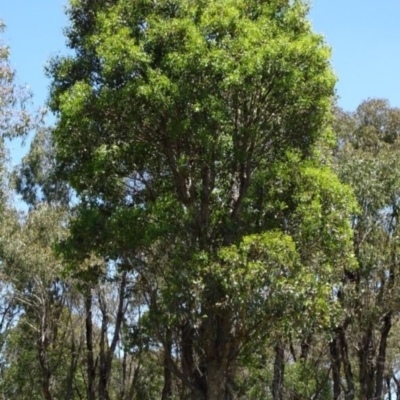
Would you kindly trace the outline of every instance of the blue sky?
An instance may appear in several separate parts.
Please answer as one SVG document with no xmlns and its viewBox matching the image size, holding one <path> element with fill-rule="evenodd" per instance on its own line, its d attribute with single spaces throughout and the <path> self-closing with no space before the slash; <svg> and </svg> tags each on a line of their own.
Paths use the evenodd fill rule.
<svg viewBox="0 0 400 400">
<path fill-rule="evenodd" d="M 384 97 L 389 99 L 394 106 L 400 106 L 400 0 L 313 0 L 310 17 L 317 32 L 324 34 L 327 42 L 333 49 L 333 67 L 339 79 L 337 89 L 341 105 L 348 110 L 354 109 L 360 101 L 369 97 Z M 20 82 L 28 84 L 35 94 L 35 102 L 39 105 L 43 104 L 47 95 L 48 82 L 43 73 L 43 67 L 50 56 L 65 52 L 65 40 L 62 32 L 67 22 L 63 10 L 67 0 L 14 0 L 10 1 L 0 0 L 0 18 L 4 20 L 8 27 L 4 39 L 11 47 L 11 56 L 12 62 L 18 73 Z"/>
<path fill-rule="evenodd" d="M 337 92 L 340 98 L 339 103 L 344 109 L 353 110 L 364 99 L 371 97 L 383 97 L 389 99 L 392 105 L 400 108 L 400 0 L 313 0 L 310 17 L 315 31 L 322 33 L 333 50 L 332 64 L 338 77 Z M 4 36 L 5 41 L 11 46 L 11 60 L 18 73 L 19 82 L 30 86 L 35 96 L 35 103 L 38 107 L 44 104 L 47 96 L 48 81 L 44 75 L 43 68 L 50 56 L 65 52 L 65 40 L 63 36 L 63 28 L 67 23 L 63 10 L 67 0 L 0 0 L 0 17 L 7 24 L 7 30 Z"/>
<path fill-rule="evenodd" d="M 339 79 L 337 86 L 337 92 L 340 97 L 339 104 L 347 110 L 354 110 L 361 101 L 369 97 L 376 97 L 387 98 L 393 106 L 400 107 L 400 0 L 313 0 L 313 7 L 310 17 L 313 23 L 314 30 L 324 35 L 328 44 L 333 48 L 333 67 Z"/>
<path fill-rule="evenodd" d="M 66 0 L 0 0 L 0 17 L 7 26 L 3 39 L 11 48 L 11 63 L 17 72 L 18 80 L 21 84 L 28 84 L 34 92 L 36 104 L 42 105 L 47 97 L 48 81 L 44 75 L 44 65 L 51 56 L 65 52 L 65 40 L 63 36 L 63 28 L 68 23 L 63 11 Z"/>
</svg>

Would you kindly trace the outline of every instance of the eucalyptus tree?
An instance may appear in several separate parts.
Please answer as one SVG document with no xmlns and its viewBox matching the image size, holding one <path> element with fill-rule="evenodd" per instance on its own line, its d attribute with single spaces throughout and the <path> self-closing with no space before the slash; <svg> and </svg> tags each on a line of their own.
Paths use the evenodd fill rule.
<svg viewBox="0 0 400 400">
<path fill-rule="evenodd" d="M 29 91 L 17 84 L 16 79 L 16 74 L 10 63 L 9 57 L 10 49 L 2 39 L 2 34 L 5 28 L 4 24 L 0 19 L 0 224 L 2 228 L 7 225 L 14 218 L 15 214 L 11 206 L 11 200 L 12 198 L 8 184 L 8 163 L 9 159 L 5 141 L 25 134 L 33 127 L 38 120 L 31 115 L 27 110 L 29 105 L 30 95 Z M 7 335 L 15 320 L 18 315 L 18 306 L 15 298 L 15 294 L 7 281 L 3 279 L 3 275 L 2 266 L 0 266 L 0 352 L 4 351 Z M 2 375 L 6 366 L 3 357 L 1 357 L 1 368 L 0 373 Z M 0 239 L 2 242 L 3 236 Z"/>
<path fill-rule="evenodd" d="M 62 210 L 52 209 L 47 205 L 41 205 L 22 219 L 17 215 L 1 226 L 1 239 L 2 279 L 10 286 L 19 310 L 18 320 L 8 336 L 3 357 L 7 365 L 0 388 L 3 398 L 25 398 L 30 395 L 36 398 L 49 400 L 57 398 L 73 399 L 77 382 L 76 377 L 78 362 L 82 357 L 82 353 L 77 350 L 83 346 L 83 337 L 78 326 L 81 321 L 76 312 L 79 301 L 65 276 L 63 280 L 63 261 L 57 257 L 52 246 L 66 234 L 66 229 L 62 226 L 65 221 L 65 214 Z"/>
<path fill-rule="evenodd" d="M 0 133 L 3 140 L 6 137 L 11 138 L 23 135 L 32 127 L 32 123 L 37 121 L 27 109 L 31 95 L 28 89 L 18 85 L 15 78 L 16 74 L 9 61 L 10 48 L 0 39 Z M 0 18 L 0 34 L 4 32 L 5 26 Z"/>
<path fill-rule="evenodd" d="M 0 180 L 1 184 L 0 193 L 0 235 L 1 327 L 1 373 L 0 394 L 1 398 L 54 398 L 55 394 L 68 398 L 69 388 L 73 382 L 67 383 L 70 368 L 63 366 L 61 373 L 60 363 L 69 363 L 75 357 L 70 350 L 72 328 L 70 324 L 67 303 L 68 291 L 64 282 L 60 280 L 62 262 L 55 256 L 52 246 L 67 231 L 63 227 L 63 212 L 42 204 L 27 215 L 16 210 L 13 203 L 13 189 L 10 185 L 10 168 L 7 141 L 26 136 L 31 131 L 39 128 L 41 123 L 41 115 L 31 112 L 30 107 L 31 94 L 27 88 L 17 85 L 16 74 L 9 61 L 10 49 L 0 40 Z M 0 22 L 0 32 L 5 26 Z"/>
<path fill-rule="evenodd" d="M 122 335 L 126 323 L 132 319 L 136 309 L 135 296 L 127 296 L 128 290 L 131 295 L 134 291 L 131 275 L 126 272 L 121 274 L 102 258 L 93 256 L 76 266 L 71 260 L 67 261 L 58 250 L 68 236 L 67 222 L 74 217 L 73 194 L 68 184 L 57 177 L 54 148 L 50 128 L 41 128 L 35 133 L 28 152 L 13 172 L 12 179 L 15 190 L 30 209 L 19 223 L 16 219 L 13 224 L 5 225 L 3 236 L 3 268 L 24 313 L 8 344 L 7 359 L 17 358 L 7 370 L 5 388 L 9 396 L 25 395 L 24 387 L 35 386 L 39 397 L 44 394 L 38 383 L 47 376 L 46 398 L 62 397 L 67 400 L 84 396 L 89 399 L 104 399 L 117 398 L 123 400 L 133 399 L 143 388 L 143 375 L 148 372 L 141 361 L 141 354 L 136 353 L 134 358 L 124 350 L 126 335 Z M 36 371 L 26 379 L 17 379 L 18 374 L 25 368 Z M 38 331 L 45 342 L 37 348 L 35 337 Z M 37 364 L 37 352 L 50 361 Z M 93 272 L 96 268 L 95 278 L 88 279 L 87 271 Z M 14 348 L 19 341 L 19 349 Z M 153 379 L 155 387 L 158 379 Z M 43 320 L 45 327 L 38 322 Z M 43 365 L 48 365 L 45 371 Z"/>
<path fill-rule="evenodd" d="M 197 399 L 233 398 L 239 355 L 256 350 L 269 338 L 281 336 L 294 326 L 320 328 L 330 324 L 334 305 L 332 285 L 351 262 L 350 229 L 346 217 L 353 205 L 349 189 L 338 181 L 321 154 L 329 139 L 330 111 L 335 80 L 329 64 L 330 52 L 319 35 L 314 34 L 306 17 L 308 9 L 303 1 L 181 0 L 142 1 L 114 0 L 72 0 L 68 12 L 71 24 L 66 33 L 72 55 L 55 59 L 49 69 L 52 80 L 50 105 L 58 118 L 53 137 L 60 174 L 75 190 L 80 202 L 65 250 L 68 257 L 82 261 L 91 254 L 112 260 L 116 269 L 134 272 L 148 306 L 147 322 L 151 325 L 152 341 L 161 344 L 164 350 L 165 382 L 163 398 L 171 398 L 171 371 L 184 384 L 182 395 Z M 282 386 L 273 385 L 274 399 L 283 398 Z M 86 279 L 96 279 L 96 266 L 86 273 Z M 284 342 L 276 345 L 278 355 L 284 350 Z"/>
<path fill-rule="evenodd" d="M 336 330 L 336 338 L 332 345 L 333 367 L 337 372 L 335 383 L 337 399 L 339 398 L 343 382 L 346 382 L 345 388 L 346 398 L 381 399 L 388 379 L 392 379 L 391 367 L 388 363 L 388 357 L 395 361 L 398 350 L 394 348 L 392 354 L 387 354 L 389 336 L 393 325 L 397 322 L 399 313 L 399 279 L 398 250 L 399 232 L 398 215 L 400 196 L 400 170 L 398 164 L 400 152 L 400 109 L 391 107 L 387 100 L 379 99 L 370 99 L 361 103 L 355 112 L 345 112 L 337 109 L 335 128 L 338 135 L 338 143 L 336 152 L 337 170 L 342 180 L 351 185 L 359 204 L 359 211 L 352 217 L 352 226 L 354 233 L 354 251 L 359 267 L 356 271 L 346 271 L 344 279 L 345 286 L 339 295 L 345 310 L 345 317 Z M 340 370 L 344 371 L 344 376 L 340 377 Z"/>
<path fill-rule="evenodd" d="M 29 150 L 22 159 L 19 165 L 16 166 L 12 172 L 11 179 L 12 186 L 25 204 L 31 209 L 46 203 L 55 206 L 63 208 L 67 211 L 72 205 L 73 194 L 68 184 L 57 177 L 56 168 L 55 151 L 51 136 L 51 128 L 40 127 L 35 133 L 31 141 Z"/>
</svg>

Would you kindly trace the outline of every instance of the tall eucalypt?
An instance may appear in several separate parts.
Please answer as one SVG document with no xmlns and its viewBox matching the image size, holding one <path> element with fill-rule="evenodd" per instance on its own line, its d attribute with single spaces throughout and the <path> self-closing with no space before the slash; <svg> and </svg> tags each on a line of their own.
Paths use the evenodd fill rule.
<svg viewBox="0 0 400 400">
<path fill-rule="evenodd" d="M 331 288 L 351 261 L 350 229 L 346 215 L 353 206 L 351 194 L 330 171 L 325 152 L 329 139 L 328 125 L 335 81 L 329 62 L 330 52 L 319 35 L 314 34 L 306 17 L 308 9 L 303 1 L 203 0 L 71 0 L 68 12 L 71 24 L 66 32 L 73 55 L 53 60 L 48 69 L 52 80 L 50 104 L 58 119 L 53 135 L 60 172 L 76 191 L 81 203 L 65 249 L 71 257 L 83 258 L 91 252 L 114 261 L 119 268 L 135 270 L 148 302 L 148 322 L 152 324 L 153 341 L 163 347 L 165 356 L 165 399 L 171 395 L 171 371 L 184 385 L 183 393 L 193 399 L 230 399 L 236 390 L 235 375 L 241 367 L 239 355 L 265 345 L 267 338 L 283 337 L 290 325 L 307 323 L 308 328 L 319 329 L 330 324 L 335 308 Z"/>
</svg>

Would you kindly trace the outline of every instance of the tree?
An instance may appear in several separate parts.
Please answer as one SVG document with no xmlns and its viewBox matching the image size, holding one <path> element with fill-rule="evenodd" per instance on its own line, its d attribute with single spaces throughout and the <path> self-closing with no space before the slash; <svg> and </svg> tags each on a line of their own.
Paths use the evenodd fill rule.
<svg viewBox="0 0 400 400">
<path fill-rule="evenodd" d="M 41 204 L 46 203 L 61 206 L 67 209 L 71 200 L 72 194 L 69 186 L 64 182 L 59 180 L 56 174 L 56 167 L 55 152 L 51 137 L 51 129 L 42 127 L 36 131 L 31 143 L 29 151 L 23 158 L 18 166 L 14 170 L 12 174 L 12 183 L 15 190 L 20 195 L 22 199 L 31 209 Z"/>
<path fill-rule="evenodd" d="M 9 61 L 9 47 L 0 39 L 0 211 L 1 225 L 2 229 L 9 224 L 10 221 L 14 219 L 15 213 L 10 206 L 11 198 L 10 189 L 8 184 L 7 155 L 7 149 L 5 145 L 5 140 L 26 134 L 39 120 L 32 117 L 27 110 L 29 103 L 30 94 L 27 90 L 17 85 L 15 77 L 15 72 L 12 68 Z M 8 333 L 15 322 L 19 312 L 18 305 L 15 296 L 7 280 L 4 280 L 2 270 L 0 276 L 0 350 L 2 353 L 5 349 Z M 0 372 L 2 376 L 6 367 L 4 359 L 2 357 Z M 6 27 L 0 19 L 0 36 Z"/>
<path fill-rule="evenodd" d="M 15 72 L 9 62 L 9 48 L 0 39 L 0 100 L 0 133 L 2 137 L 13 138 L 26 134 L 33 125 L 34 122 L 38 122 L 38 118 L 33 118 L 32 114 L 26 109 L 29 104 L 30 95 L 29 91 L 24 88 L 17 85 L 15 81 Z M 5 27 L 4 23 L 0 19 L 0 34 L 4 31 Z"/>
<path fill-rule="evenodd" d="M 334 80 L 329 64 L 329 51 L 320 37 L 312 32 L 306 17 L 308 9 L 302 1 L 178 1 L 73 0 L 69 9 L 71 26 L 66 33 L 74 55 L 54 60 L 48 71 L 53 78 L 50 105 L 59 118 L 53 135 L 60 175 L 72 185 L 80 201 L 65 252 L 73 259 L 82 261 L 90 254 L 113 260 L 117 268 L 135 272 L 148 302 L 149 318 L 153 325 L 154 339 L 164 348 L 166 384 L 171 370 L 186 386 L 183 395 L 196 399 L 230 399 L 233 395 L 239 355 L 257 349 L 273 329 L 282 333 L 296 324 L 304 324 L 296 315 L 309 315 L 316 330 L 331 323 L 333 303 L 332 286 L 351 257 L 349 245 L 350 230 L 346 217 L 353 205 L 350 191 L 337 180 L 320 154 L 329 137 L 328 127 Z M 281 390 L 276 390 L 275 398 L 281 398 Z"/>
<path fill-rule="evenodd" d="M 127 342 L 134 343 L 126 328 L 128 322 L 132 330 L 138 305 L 135 301 L 132 275 L 126 272 L 120 273 L 104 260 L 93 257 L 94 264 L 101 266 L 97 279 L 83 280 L 77 271 L 81 272 L 92 267 L 89 262 L 79 264 L 74 270 L 56 250 L 68 234 L 66 227 L 73 214 L 70 201 L 72 193 L 68 184 L 59 180 L 56 174 L 53 142 L 50 129 L 37 125 L 39 119 L 31 116 L 27 111 L 29 93 L 15 84 L 15 73 L 8 63 L 8 48 L 0 42 L 0 213 L 1 217 L 0 232 L 0 393 L 1 399 L 16 398 L 48 399 L 61 398 L 67 400 L 87 398 L 92 393 L 95 398 L 116 398 L 124 400 L 156 398 L 162 377 L 158 363 L 159 354 L 149 349 L 133 354 L 129 354 Z M 27 155 L 23 159 L 20 165 L 12 171 L 11 180 L 7 169 L 5 139 L 13 139 L 37 128 Z M 11 203 L 14 189 L 30 208 L 26 213 L 15 209 Z M 112 307 L 117 304 L 115 315 Z"/>
<path fill-rule="evenodd" d="M 398 305 L 399 299 L 397 294 L 399 285 L 398 262 L 398 244 L 399 232 L 398 218 L 400 177 L 398 165 L 399 149 L 400 109 L 392 108 L 387 100 L 377 99 L 370 99 L 361 103 L 355 112 L 345 112 L 337 109 L 335 129 L 338 134 L 338 144 L 336 153 L 337 169 L 342 180 L 351 185 L 359 204 L 359 212 L 352 217 L 352 226 L 354 233 L 354 251 L 359 267 L 355 272 L 346 271 L 344 287 L 339 296 L 345 309 L 345 317 L 337 330 L 334 348 L 338 353 L 333 362 L 339 370 L 341 364 L 346 372 L 347 398 L 378 399 L 382 398 L 388 372 L 387 357 L 387 350 L 389 335 L 399 313 Z M 341 391 L 337 382 L 338 396 Z"/>
<path fill-rule="evenodd" d="M 31 391 L 32 396 L 49 400 L 56 398 L 72 399 L 74 391 L 76 368 L 80 355 L 78 350 L 82 345 L 82 338 L 76 325 L 80 322 L 76 310 L 77 296 L 67 279 L 61 279 L 63 266 L 62 260 L 56 257 L 52 247 L 67 231 L 62 227 L 66 214 L 61 210 L 51 209 L 44 204 L 29 213 L 22 222 L 15 213 L 14 220 L 3 223 L 1 231 L 1 257 L 2 261 L 1 280 L 9 285 L 19 308 L 19 316 L 16 326 L 12 328 L 9 336 L 6 341 L 5 351 L 3 355 L 7 365 L 1 390 L 5 398 L 13 397 L 22 398 L 28 396 L 27 391 Z M 30 371 L 29 375 L 20 374 L 24 370 Z"/>
</svg>

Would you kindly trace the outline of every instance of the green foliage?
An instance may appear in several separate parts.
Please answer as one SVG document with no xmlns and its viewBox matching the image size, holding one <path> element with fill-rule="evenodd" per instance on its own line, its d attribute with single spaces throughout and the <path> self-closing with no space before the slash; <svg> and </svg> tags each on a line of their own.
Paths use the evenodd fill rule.
<svg viewBox="0 0 400 400">
<path fill-rule="evenodd" d="M 2 377 L 0 388 L 1 398 L 5 400 L 10 398 L 23 399 L 28 397 L 37 400 L 42 399 L 40 383 L 40 375 L 36 373 L 37 367 L 37 356 L 32 338 L 24 333 L 20 325 L 8 334 L 7 346 L 5 350 L 4 355 L 8 365 Z M 23 349 L 23 352 L 18 352 L 18 349 Z"/>
<path fill-rule="evenodd" d="M 291 363 L 287 363 L 286 370 L 286 378 L 285 387 L 288 393 L 295 393 L 298 398 L 305 399 L 312 398 L 320 400 L 328 399 L 332 399 L 332 391 L 329 376 L 330 371 L 326 366 L 322 368 L 316 368 L 313 362 L 300 360 L 299 362 Z"/>
<path fill-rule="evenodd" d="M 48 71 L 52 79 L 50 105 L 59 118 L 52 137 L 55 146 L 59 175 L 73 187 L 80 199 L 63 252 L 81 278 L 93 284 L 101 277 L 101 258 L 112 260 L 116 268 L 135 272 L 149 307 L 148 320 L 156 342 L 161 342 L 166 353 L 170 353 L 167 332 L 176 338 L 177 348 L 182 354 L 181 366 L 170 355 L 165 362 L 183 375 L 182 382 L 188 387 L 219 399 L 223 394 L 209 394 L 226 384 L 212 385 L 213 370 L 229 372 L 240 352 L 257 350 L 269 335 L 286 337 L 290 331 L 321 330 L 332 325 L 339 311 L 331 290 L 339 282 L 345 268 L 356 268 L 351 249 L 349 216 L 356 208 L 350 189 L 341 184 L 329 168 L 329 157 L 323 150 L 329 148 L 331 139 L 328 126 L 335 79 L 329 65 L 330 52 L 320 36 L 313 33 L 306 17 L 308 9 L 304 2 L 223 0 L 219 1 L 129 1 L 125 0 L 85 2 L 72 1 L 68 12 L 72 23 L 66 34 L 74 55 L 53 60 Z M 100 260 L 98 267 L 90 261 L 93 257 Z M 196 377 L 196 371 L 202 371 L 202 378 Z"/>
<path fill-rule="evenodd" d="M 54 148 L 51 138 L 51 129 L 39 129 L 31 142 L 30 149 L 27 155 L 23 158 L 21 163 L 13 172 L 13 183 L 18 194 L 20 194 L 23 200 L 32 207 L 44 202 L 58 203 L 64 206 L 68 204 L 70 193 L 65 182 L 59 180 L 56 174 L 56 170 Z"/>
<path fill-rule="evenodd" d="M 340 293 L 341 301 L 346 312 L 341 323 L 341 349 L 348 346 L 350 355 L 340 357 L 339 362 L 356 372 L 354 380 L 347 372 L 346 382 L 347 388 L 356 387 L 359 398 L 379 397 L 383 396 L 382 381 L 387 369 L 388 347 L 388 337 L 398 312 L 398 298 L 397 289 L 399 282 L 397 259 L 398 247 L 398 238 L 399 170 L 398 166 L 400 113 L 399 109 L 390 107 L 388 101 L 380 99 L 369 99 L 360 104 L 356 111 L 352 113 L 336 110 L 335 130 L 338 135 L 338 145 L 335 153 L 336 169 L 341 179 L 352 187 L 359 206 L 352 216 L 352 227 L 354 234 L 354 250 L 359 268 L 351 272 L 347 270 L 343 288 Z M 358 348 L 357 352 L 352 352 L 352 348 Z"/>
<path fill-rule="evenodd" d="M 306 152 L 318 136 L 329 106 L 334 82 L 328 63 L 329 52 L 319 36 L 311 33 L 308 22 L 304 18 L 306 8 L 299 2 L 287 7 L 275 2 L 261 4 L 236 1 L 220 2 L 133 3 L 120 1 L 111 5 L 99 3 L 93 13 L 94 23 L 77 18 L 86 13 L 84 3 L 75 2 L 69 11 L 74 25 L 70 28 L 71 46 L 78 51 L 79 57 L 55 60 L 49 71 L 54 78 L 51 104 L 61 118 L 54 136 L 58 146 L 58 158 L 75 189 L 107 199 L 124 191 L 124 182 L 128 177 L 153 181 L 162 172 L 164 182 L 156 182 L 172 191 L 171 180 L 191 180 L 193 191 L 200 192 L 201 168 L 215 168 L 215 178 L 221 186 L 229 183 L 228 163 L 233 166 L 244 159 L 250 145 L 264 159 L 293 145 Z M 175 171 L 166 170 L 165 162 L 173 162 Z M 85 132 L 85 141 L 81 137 L 80 132 Z"/>
</svg>

